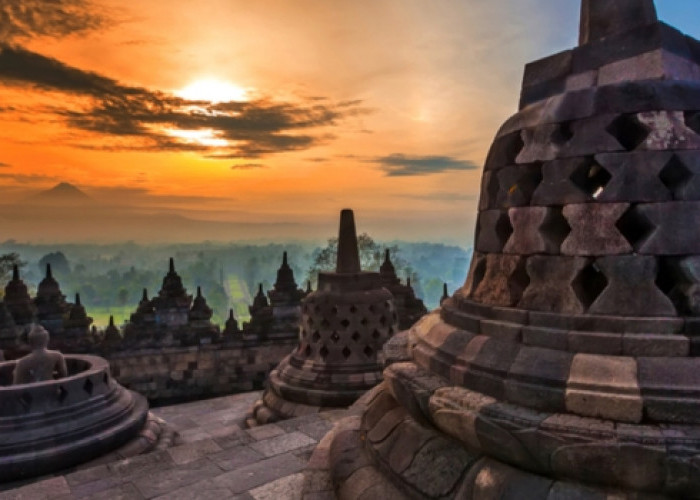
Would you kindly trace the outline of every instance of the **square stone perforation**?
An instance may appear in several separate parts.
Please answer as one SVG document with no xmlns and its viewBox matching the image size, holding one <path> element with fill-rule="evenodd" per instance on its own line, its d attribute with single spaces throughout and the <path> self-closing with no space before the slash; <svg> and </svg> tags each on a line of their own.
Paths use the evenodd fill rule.
<svg viewBox="0 0 700 500">
<path fill-rule="evenodd" d="M 674 305 L 679 314 L 684 314 L 688 313 L 684 298 L 681 290 L 688 285 L 679 267 L 678 258 L 665 257 L 657 258 L 658 271 L 655 281 L 656 287 L 669 298 Z"/>
<path fill-rule="evenodd" d="M 611 135 L 628 151 L 632 151 L 638 148 L 647 138 L 651 132 L 648 127 L 641 123 L 636 114 L 624 114 L 614 119 L 605 130 Z"/>
<path fill-rule="evenodd" d="M 356 331 L 351 335 L 351 339 L 356 342 L 359 342 L 361 338 L 360 332 Z"/>
<path fill-rule="evenodd" d="M 320 332 L 318 331 L 314 331 L 311 338 L 312 342 L 316 343 L 320 341 L 321 337 Z"/>
<path fill-rule="evenodd" d="M 94 387 L 94 385 L 90 378 L 87 378 L 83 386 L 84 391 L 90 395 L 92 395 Z"/>
<path fill-rule="evenodd" d="M 352 353 L 351 349 L 350 349 L 346 346 L 345 346 L 342 351 L 343 358 L 347 360 L 351 355 Z"/>
<path fill-rule="evenodd" d="M 598 199 L 609 182 L 613 177 L 605 168 L 600 165 L 591 157 L 575 169 L 569 178 L 576 186 L 587 194 L 591 199 Z"/>
<path fill-rule="evenodd" d="M 684 165 L 677 155 L 673 155 L 669 161 L 659 173 L 659 177 L 662 182 L 669 190 L 673 198 L 677 200 L 680 199 L 679 193 L 691 180 L 694 177 L 692 172 Z"/>
<path fill-rule="evenodd" d="M 589 264 L 585 266 L 574 280 L 571 286 L 578 299 L 585 308 L 588 309 L 608 285 L 608 280 L 599 268 L 595 265 L 595 261 L 591 260 Z"/>
<path fill-rule="evenodd" d="M 639 248 L 644 241 L 655 230 L 655 225 L 650 222 L 649 219 L 636 209 L 636 205 L 632 205 L 628 209 L 616 222 L 616 227 L 623 236 L 635 250 Z"/>
<path fill-rule="evenodd" d="M 532 200 L 532 196 L 541 183 L 543 178 L 542 171 L 543 162 L 537 162 L 535 163 L 525 164 L 503 168 L 497 172 L 499 189 L 498 202 L 499 207 L 504 208 L 523 206 L 529 206 Z"/>
<path fill-rule="evenodd" d="M 335 344 L 336 343 L 340 340 L 340 336 L 337 331 L 333 331 L 331 335 L 330 336 L 331 342 L 332 340 Z"/>
<path fill-rule="evenodd" d="M 370 345 L 366 345 L 363 351 L 366 357 L 371 359 L 375 352 Z"/>
</svg>

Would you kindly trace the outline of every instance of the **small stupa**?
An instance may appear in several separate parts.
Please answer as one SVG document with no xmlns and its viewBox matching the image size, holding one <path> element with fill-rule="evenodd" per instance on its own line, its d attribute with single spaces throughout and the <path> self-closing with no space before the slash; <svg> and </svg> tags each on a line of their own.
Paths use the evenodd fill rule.
<svg viewBox="0 0 700 500">
<path fill-rule="evenodd" d="M 341 216 L 336 271 L 319 273 L 318 289 L 302 299 L 302 314 L 298 347 L 270 373 L 267 388 L 262 399 L 256 402 L 247 421 L 248 425 L 262 424 L 323 410 L 347 407 L 366 391 L 381 381 L 382 362 L 381 353 L 382 345 L 398 331 L 398 318 L 391 293 L 383 287 L 380 273 L 361 271 L 353 211 L 343 209 Z"/>
<path fill-rule="evenodd" d="M 158 294 L 152 301 L 157 325 L 165 328 L 182 326 L 187 324 L 192 301 L 192 296 L 188 294 L 182 283 L 182 279 L 175 270 L 174 258 L 169 258 L 169 270 L 163 280 L 162 286 Z"/>
<path fill-rule="evenodd" d="M 13 273 L 12 278 L 5 287 L 5 292 L 4 301 L 16 325 L 23 326 L 31 324 L 36 321 L 36 308 L 28 292 L 26 284 L 22 281 L 20 275 L 19 268 L 16 264 L 13 268 Z"/>
<path fill-rule="evenodd" d="M 59 343 L 63 340 L 64 322 L 70 312 L 71 306 L 66 301 L 59 284 L 53 276 L 51 264 L 47 262 L 45 278 L 39 284 L 34 302 L 37 310 L 37 318 L 39 323 L 49 331 L 55 343 Z M 57 345 L 58 349 L 63 347 Z"/>
<path fill-rule="evenodd" d="M 399 319 L 399 328 L 403 330 L 408 328 L 412 325 L 425 314 L 427 310 L 421 299 L 417 298 L 413 289 L 410 284 L 410 277 L 406 285 L 402 284 L 396 273 L 396 270 L 391 259 L 390 249 L 386 249 L 384 260 L 380 267 L 380 274 L 384 287 L 388 289 L 392 294 Z"/>
</svg>

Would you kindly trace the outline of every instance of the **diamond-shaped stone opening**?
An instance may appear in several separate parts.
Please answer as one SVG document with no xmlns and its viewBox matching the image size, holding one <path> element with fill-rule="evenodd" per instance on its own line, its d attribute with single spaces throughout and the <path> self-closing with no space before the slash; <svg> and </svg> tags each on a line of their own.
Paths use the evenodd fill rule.
<svg viewBox="0 0 700 500">
<path fill-rule="evenodd" d="M 320 355 L 323 360 L 324 360 L 328 357 L 329 353 L 329 352 L 328 348 L 324 345 L 320 347 L 319 353 Z"/>
<path fill-rule="evenodd" d="M 331 335 L 330 334 L 330 339 L 335 343 L 336 343 L 340 340 L 340 336 L 337 331 L 333 331 Z"/>
<path fill-rule="evenodd" d="M 370 311 L 368 312 L 375 313 L 376 311 L 376 310 L 374 306 L 375 305 L 369 305 L 368 310 Z"/>
<path fill-rule="evenodd" d="M 571 232 L 571 227 L 568 223 L 567 219 L 563 216 L 563 212 L 561 208 L 556 207 L 552 207 L 549 212 L 545 220 L 539 229 L 539 232 L 545 240 L 550 242 L 557 247 L 560 247 L 563 242 Z"/>
<path fill-rule="evenodd" d="M 22 405 L 24 409 L 28 411 L 31 407 L 33 400 L 32 395 L 28 392 L 23 392 L 19 397 L 18 399 L 20 404 Z"/>
<path fill-rule="evenodd" d="M 679 266 L 676 258 L 657 258 L 657 273 L 655 281 L 655 285 L 672 301 L 679 314 L 686 315 L 690 314 L 687 305 L 687 301 L 682 291 L 683 288 L 690 283 L 684 275 Z"/>
<path fill-rule="evenodd" d="M 359 332 L 356 331 L 351 335 L 351 339 L 356 342 L 358 342 L 361 338 L 361 334 L 360 336 Z"/>
<path fill-rule="evenodd" d="M 470 297 L 477 288 L 482 281 L 484 279 L 487 267 L 487 262 L 485 258 L 475 255 L 471 259 L 477 259 L 473 262 L 471 281 L 468 277 L 467 282 L 471 282 L 471 286 L 468 292 Z"/>
<path fill-rule="evenodd" d="M 578 275 L 572 283 L 572 289 L 583 306 L 588 309 L 591 305 L 603 291 L 607 286 L 608 280 L 595 264 L 595 261 L 591 261 Z"/>
<path fill-rule="evenodd" d="M 635 250 L 640 246 L 643 242 L 653 231 L 655 227 L 642 213 L 638 211 L 633 204 L 616 223 L 616 227 Z"/>
<path fill-rule="evenodd" d="M 369 321 L 368 318 L 364 317 L 363 317 L 360 322 L 360 323 L 362 326 L 366 326 L 367 325 Z"/>
<path fill-rule="evenodd" d="M 57 387 L 57 399 L 61 404 L 66 399 L 68 395 L 68 391 L 62 386 Z"/>
<path fill-rule="evenodd" d="M 539 162 L 510 168 L 515 170 L 516 176 L 509 174 L 507 169 L 502 170 L 498 177 L 504 176 L 500 178 L 499 184 L 504 191 L 502 196 L 499 200 L 499 205 L 503 207 L 526 206 L 530 205 L 533 194 L 542 182 L 542 163 Z"/>
<path fill-rule="evenodd" d="M 694 175 L 683 163 L 678 157 L 677 155 L 673 155 L 669 161 L 659 173 L 659 177 L 662 182 L 669 190 L 674 199 L 680 199 L 679 191 L 688 184 Z"/>
<path fill-rule="evenodd" d="M 551 141 L 555 144 L 559 145 L 563 145 L 569 142 L 573 138 L 574 134 L 571 125 L 571 121 L 559 123 L 557 127 L 554 131 L 551 136 Z"/>
<path fill-rule="evenodd" d="M 350 321 L 346 318 L 339 323 L 345 329 L 349 327 L 350 323 Z"/>
<path fill-rule="evenodd" d="M 515 305 L 520 299 L 524 291 L 530 284 L 530 278 L 526 271 L 526 263 L 525 259 L 521 259 L 517 266 L 508 279 L 508 285 L 510 292 L 512 301 L 511 305 Z"/>
<path fill-rule="evenodd" d="M 321 321 L 321 327 L 324 328 L 328 328 L 330 326 L 330 322 L 325 318 Z"/>
<path fill-rule="evenodd" d="M 363 351 L 365 355 L 367 358 L 371 358 L 372 357 L 374 353 L 374 349 L 368 345 L 366 345 Z"/>
<path fill-rule="evenodd" d="M 391 336 L 395 333 L 395 332 L 393 327 L 389 327 L 388 331 L 388 335 Z"/>
<path fill-rule="evenodd" d="M 520 131 L 505 136 L 501 141 L 500 139 L 498 146 L 500 147 L 507 165 L 514 164 L 518 156 L 525 146 L 525 144 L 522 139 Z"/>
<path fill-rule="evenodd" d="M 646 139 L 650 133 L 648 127 L 641 123 L 635 114 L 625 114 L 618 117 L 609 124 L 606 131 L 616 139 L 627 151 L 632 151 L 638 148 Z"/>
<path fill-rule="evenodd" d="M 358 311 L 357 310 L 356 306 L 352 305 L 350 308 L 350 313 L 354 314 Z"/>
<path fill-rule="evenodd" d="M 382 326 L 385 326 L 386 325 L 388 320 L 387 320 L 386 316 L 381 316 L 379 320 L 379 321 Z"/>
<path fill-rule="evenodd" d="M 506 243 L 510 237 L 513 232 L 513 228 L 509 217 L 506 211 L 501 213 L 496 224 L 495 231 L 499 241 L 501 247 L 505 246 Z"/>
<path fill-rule="evenodd" d="M 334 306 L 331 310 L 331 313 L 333 316 L 337 316 L 338 314 L 338 308 Z"/>
<path fill-rule="evenodd" d="M 700 111 L 684 111 L 684 119 L 685 125 L 689 128 L 694 132 L 700 135 Z"/>
<path fill-rule="evenodd" d="M 351 356 L 352 352 L 347 346 L 343 348 L 342 353 L 343 356 L 346 360 Z"/>
<path fill-rule="evenodd" d="M 94 385 L 90 378 L 88 378 L 83 385 L 83 387 L 84 391 L 90 395 L 92 395 L 93 391 Z"/>
<path fill-rule="evenodd" d="M 380 333 L 376 328 L 372 333 L 372 338 L 376 340 L 380 338 L 381 334 Z"/>
<path fill-rule="evenodd" d="M 318 331 L 314 331 L 312 335 L 312 342 L 317 343 L 320 339 L 321 337 L 319 332 Z"/>
<path fill-rule="evenodd" d="M 575 185 L 593 199 L 598 199 L 613 176 L 603 167 L 594 161 L 590 161 L 582 164 L 571 174 L 570 179 Z"/>
<path fill-rule="evenodd" d="M 307 345 L 304 351 L 304 353 L 307 358 L 311 356 L 312 352 L 311 346 Z"/>
</svg>

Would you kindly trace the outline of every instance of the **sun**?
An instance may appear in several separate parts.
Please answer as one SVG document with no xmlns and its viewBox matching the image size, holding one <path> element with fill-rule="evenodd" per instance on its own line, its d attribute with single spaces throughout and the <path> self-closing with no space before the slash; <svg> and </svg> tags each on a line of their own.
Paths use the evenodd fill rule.
<svg viewBox="0 0 700 500">
<path fill-rule="evenodd" d="M 243 87 L 224 81 L 214 78 L 204 78 L 192 82 L 185 87 L 176 91 L 175 95 L 189 100 L 206 101 L 213 103 L 236 101 L 238 102 L 247 101 L 249 97 L 249 90 Z"/>
</svg>

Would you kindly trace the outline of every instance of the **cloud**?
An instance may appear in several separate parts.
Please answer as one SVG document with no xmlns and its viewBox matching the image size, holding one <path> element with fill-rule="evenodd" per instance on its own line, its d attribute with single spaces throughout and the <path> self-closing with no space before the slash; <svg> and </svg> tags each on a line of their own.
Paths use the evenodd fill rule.
<svg viewBox="0 0 700 500">
<path fill-rule="evenodd" d="M 265 168 L 265 165 L 260 163 L 248 163 L 244 164 L 232 165 L 230 168 L 233 170 L 245 170 L 261 168 Z"/>
<path fill-rule="evenodd" d="M 332 134 L 322 133 L 315 129 L 336 126 L 341 119 L 359 112 L 358 101 L 331 103 L 327 101 L 281 102 L 264 97 L 245 102 L 226 102 L 214 104 L 202 101 L 191 101 L 161 91 L 123 84 L 97 73 L 86 71 L 67 65 L 60 61 L 16 46 L 0 45 L 0 84 L 34 89 L 45 92 L 57 92 L 73 96 L 73 100 L 63 100 L 63 107 L 54 108 L 52 112 L 72 128 L 101 136 L 98 141 L 82 141 L 77 146 L 90 149 L 113 150 L 178 151 L 198 152 L 213 159 L 259 158 L 274 153 L 306 149 L 333 138 Z"/>
<path fill-rule="evenodd" d="M 98 29 L 108 23 L 107 17 L 94 3 L 88 0 L 1 0 L 0 5 L 0 42 L 12 42 L 45 36 L 52 37 L 62 37 L 74 34 L 80 34 Z"/>
<path fill-rule="evenodd" d="M 441 173 L 448 171 L 469 170 L 473 170 L 479 168 L 476 164 L 467 160 L 461 160 L 447 156 L 413 156 L 401 154 L 393 154 L 391 155 L 365 160 L 370 163 L 378 164 L 388 176 L 417 176 Z"/>
<path fill-rule="evenodd" d="M 7 168 L 11 167 L 11 165 L 7 163 L 1 162 L 0 163 L 0 168 Z"/>
</svg>

